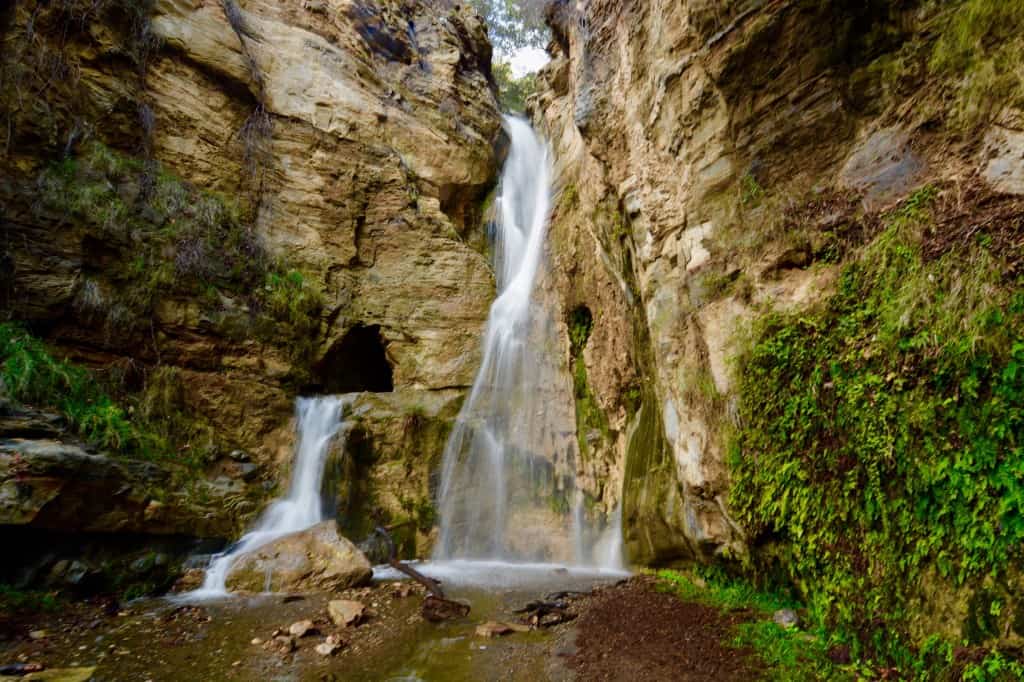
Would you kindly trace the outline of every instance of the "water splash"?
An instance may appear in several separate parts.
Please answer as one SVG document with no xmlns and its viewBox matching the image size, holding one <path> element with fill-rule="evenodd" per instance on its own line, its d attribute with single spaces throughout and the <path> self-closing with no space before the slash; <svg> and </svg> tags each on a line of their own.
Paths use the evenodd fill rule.
<svg viewBox="0 0 1024 682">
<path fill-rule="evenodd" d="M 297 442 L 294 466 L 288 494 L 272 503 L 264 512 L 253 529 L 222 554 L 214 556 L 207 569 L 203 585 L 197 590 L 182 596 L 188 599 L 199 599 L 227 596 L 226 581 L 231 566 L 237 557 L 287 535 L 307 529 L 325 519 L 321 493 L 326 459 L 335 438 L 348 429 L 342 418 L 344 410 L 354 399 L 354 395 L 299 398 L 296 403 Z"/>
<path fill-rule="evenodd" d="M 434 553 L 434 560 L 561 561 L 575 565 L 596 564 L 592 545 L 582 538 L 594 539 L 578 509 L 571 453 L 565 456 L 566 473 L 559 473 L 553 463 L 558 458 L 558 439 L 550 413 L 557 408 L 544 400 L 552 395 L 555 344 L 549 342 L 547 314 L 533 299 L 541 269 L 551 204 L 552 161 L 550 151 L 525 120 L 507 116 L 504 122 L 511 144 L 500 182 L 494 238 L 494 262 L 498 293 L 490 311 L 485 336 L 482 364 L 446 447 L 439 493 L 440 534 Z"/>
</svg>

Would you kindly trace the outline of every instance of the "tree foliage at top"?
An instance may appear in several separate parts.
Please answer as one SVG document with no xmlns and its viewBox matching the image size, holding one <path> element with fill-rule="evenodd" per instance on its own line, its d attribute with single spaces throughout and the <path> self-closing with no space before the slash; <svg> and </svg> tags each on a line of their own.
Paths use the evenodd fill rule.
<svg viewBox="0 0 1024 682">
<path fill-rule="evenodd" d="M 536 75 L 532 73 L 527 74 L 520 78 L 516 78 L 509 63 L 498 61 L 493 64 L 493 73 L 498 87 L 500 104 L 503 110 L 510 113 L 525 113 L 526 99 L 536 91 Z"/>
<path fill-rule="evenodd" d="M 544 19 L 544 11 L 550 0 L 469 0 L 471 4 L 485 20 L 488 26 L 491 42 L 502 52 L 509 53 L 524 47 L 543 47 L 548 39 L 548 31 Z"/>
</svg>

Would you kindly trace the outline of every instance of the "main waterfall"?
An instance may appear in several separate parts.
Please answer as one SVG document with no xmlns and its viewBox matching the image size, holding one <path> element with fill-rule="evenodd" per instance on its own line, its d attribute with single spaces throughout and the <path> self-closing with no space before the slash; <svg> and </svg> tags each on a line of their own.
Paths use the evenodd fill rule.
<svg viewBox="0 0 1024 682">
<path fill-rule="evenodd" d="M 524 120 L 507 116 L 504 122 L 511 144 L 500 182 L 494 233 L 494 265 L 498 294 L 492 306 L 486 328 L 482 364 L 469 395 L 462 408 L 445 451 L 439 495 L 440 535 L 433 555 L 436 560 L 460 559 L 512 561 L 564 561 L 575 564 L 595 562 L 591 548 L 582 540 L 581 515 L 569 513 L 580 497 L 574 491 L 572 453 L 566 454 L 562 473 L 555 470 L 558 437 L 551 431 L 549 415 L 557 406 L 544 403 L 558 372 L 544 370 L 555 366 L 556 344 L 552 342 L 548 317 L 534 299 L 541 267 L 551 204 L 552 160 L 548 148 Z M 618 567 L 619 560 L 608 561 L 609 567 Z"/>
</svg>

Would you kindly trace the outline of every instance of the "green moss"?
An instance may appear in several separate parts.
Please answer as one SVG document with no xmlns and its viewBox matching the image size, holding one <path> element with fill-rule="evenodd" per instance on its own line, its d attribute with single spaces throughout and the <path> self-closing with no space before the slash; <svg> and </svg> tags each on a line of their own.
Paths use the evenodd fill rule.
<svg viewBox="0 0 1024 682">
<path fill-rule="evenodd" d="M 605 441 L 611 436 L 608 421 L 589 385 L 586 366 L 583 356 L 583 351 L 588 341 L 593 328 L 593 320 L 590 310 L 585 306 L 579 306 L 570 313 L 568 323 L 571 357 L 573 372 L 577 437 L 580 454 L 585 456 L 593 450 L 590 440 L 593 433 L 599 433 Z"/>
<path fill-rule="evenodd" d="M 64 601 L 56 591 L 47 592 L 30 590 L 22 590 L 6 584 L 0 584 L 0 611 L 8 614 L 21 613 L 57 612 L 65 607 Z"/>
<path fill-rule="evenodd" d="M 909 604 L 924 566 L 936 566 L 944 579 L 958 586 L 999 575 L 1020 559 L 1024 534 L 1024 456 L 1020 436 L 1024 423 L 1024 294 L 1019 283 L 1004 282 L 1002 263 L 976 244 L 967 244 L 940 258 L 926 261 L 920 254 L 936 191 L 925 187 L 887 217 L 887 229 L 842 271 L 837 292 L 817 311 L 766 315 L 755 328 L 752 344 L 739 363 L 740 425 L 731 448 L 732 508 L 751 534 L 780 548 L 776 568 L 801 590 L 818 624 L 832 626 L 848 638 L 855 652 L 910 667 L 919 643 L 909 639 Z"/>
</svg>

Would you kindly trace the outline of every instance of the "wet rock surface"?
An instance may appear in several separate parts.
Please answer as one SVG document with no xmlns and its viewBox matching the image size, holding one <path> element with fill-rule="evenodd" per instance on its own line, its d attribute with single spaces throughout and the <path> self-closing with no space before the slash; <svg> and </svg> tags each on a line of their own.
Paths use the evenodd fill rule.
<svg viewBox="0 0 1024 682">
<path fill-rule="evenodd" d="M 297 592 L 323 590 L 339 590 L 368 584 L 372 576 L 372 568 L 364 554 L 353 544 L 338 533 L 336 521 L 328 520 L 305 531 L 286 536 L 238 557 L 232 565 L 227 577 L 227 586 L 230 591 L 263 592 Z"/>
</svg>

